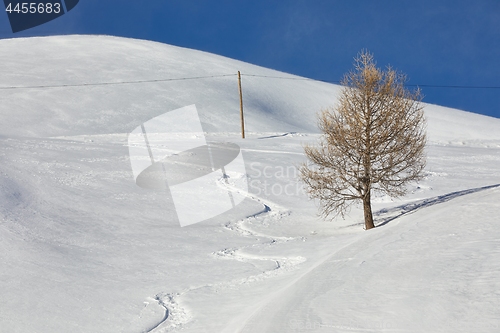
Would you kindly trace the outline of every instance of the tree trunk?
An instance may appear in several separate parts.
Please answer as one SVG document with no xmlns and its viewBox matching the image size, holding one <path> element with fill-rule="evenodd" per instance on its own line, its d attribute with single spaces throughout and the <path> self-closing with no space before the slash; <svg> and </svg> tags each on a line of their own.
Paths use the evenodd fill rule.
<svg viewBox="0 0 500 333">
<path fill-rule="evenodd" d="M 365 196 L 363 198 L 364 217 L 365 221 L 365 230 L 368 230 L 375 227 L 374 225 L 372 212 L 371 207 L 371 193 L 370 189 Z"/>
</svg>

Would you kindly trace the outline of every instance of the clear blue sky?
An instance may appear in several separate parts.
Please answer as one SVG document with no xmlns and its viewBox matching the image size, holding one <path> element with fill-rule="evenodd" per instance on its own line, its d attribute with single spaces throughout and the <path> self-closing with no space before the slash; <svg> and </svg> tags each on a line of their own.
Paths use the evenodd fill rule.
<svg viewBox="0 0 500 333">
<path fill-rule="evenodd" d="M 207 51 L 259 65 L 315 79 L 337 81 L 352 67 L 353 58 L 362 48 L 371 51 L 382 68 L 389 64 L 407 74 L 410 79 L 409 84 L 430 85 L 500 87 L 500 0 L 451 0 L 447 1 L 363 0 L 354 1 L 320 0 L 251 0 L 80 0 L 79 4 L 67 14 L 49 23 L 15 34 L 11 32 L 5 13 L 0 15 L 0 38 L 8 38 L 63 34 L 103 34 L 145 39 Z M 484 114 L 500 118 L 500 88 L 441 88 L 423 87 L 424 101 Z"/>
</svg>

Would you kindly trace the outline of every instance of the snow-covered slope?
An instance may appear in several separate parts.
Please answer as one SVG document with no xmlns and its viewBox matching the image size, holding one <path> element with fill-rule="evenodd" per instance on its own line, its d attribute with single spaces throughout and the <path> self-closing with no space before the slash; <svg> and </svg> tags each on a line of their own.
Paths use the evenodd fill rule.
<svg viewBox="0 0 500 333">
<path fill-rule="evenodd" d="M 231 76 L 198 79 L 116 85 L 52 88 L 10 89 L 0 91 L 2 97 L 0 133 L 5 136 L 52 136 L 92 134 L 127 133 L 136 125 L 164 112 L 188 105 L 196 104 L 207 131 L 239 132 L 239 99 L 236 74 L 239 69 L 243 74 L 243 91 L 247 128 L 249 132 L 288 131 L 317 132 L 315 114 L 321 109 L 333 105 L 339 90 L 338 86 L 301 78 L 208 53 L 153 42 L 101 36 L 60 36 L 58 37 L 2 40 L 0 52 L 2 80 L 0 87 L 51 86 L 191 78 L 225 75 Z M 498 127 L 500 120 L 436 106 L 428 105 L 427 112 L 431 139 L 446 141 L 480 139 L 499 139 Z M 289 78 L 299 80 L 289 80 L 257 77 L 252 75 Z"/>
<path fill-rule="evenodd" d="M 110 37 L 80 36 L 60 37 L 3 40 L 0 55 L 2 62 L 2 87 L 13 86 L 63 85 L 111 82 L 192 78 L 225 75 L 232 75 L 223 77 L 132 84 L 1 91 L 3 101 L 1 108 L 2 115 L 8 117 L 9 122 L 1 122 L 0 132 L 4 135 L 59 136 L 63 135 L 125 133 L 132 130 L 136 125 L 164 112 L 195 103 L 208 131 L 228 131 L 237 132 L 239 128 L 239 98 L 237 78 L 237 70 L 245 74 L 275 76 L 293 78 L 297 77 L 207 53 L 152 42 Z M 282 131 L 315 130 L 315 117 L 303 117 L 304 112 L 313 115 L 322 107 L 326 107 L 334 101 L 338 88 L 334 86 L 313 81 L 284 80 L 243 76 L 243 90 L 248 131 Z"/>
<path fill-rule="evenodd" d="M 427 177 L 399 201 L 379 196 L 374 203 L 378 228 L 363 232 L 361 211 L 356 207 L 347 219 L 329 223 L 316 218 L 316 204 L 308 200 L 297 181 L 297 165 L 303 161 L 302 144 L 317 140 L 315 113 L 334 104 L 340 87 L 290 75 L 207 53 L 145 41 L 99 36 L 63 36 L 0 41 L 0 101 L 0 327 L 0 332 L 197 332 L 400 332 L 495 332 L 499 331 L 500 282 L 498 220 L 500 216 L 500 120 L 434 105 L 426 105 L 429 139 Z M 246 177 L 250 188 L 246 199 L 233 210 L 202 223 L 181 229 L 169 193 L 143 190 L 134 184 L 127 146 L 127 134 L 147 120 L 177 108 L 196 104 L 208 140 L 236 142 L 242 149 L 247 173 L 229 179 L 231 184 Z M 239 139 L 239 101 L 236 71 L 242 72 L 247 140 Z M 115 82 L 123 84 L 88 85 Z"/>
</svg>

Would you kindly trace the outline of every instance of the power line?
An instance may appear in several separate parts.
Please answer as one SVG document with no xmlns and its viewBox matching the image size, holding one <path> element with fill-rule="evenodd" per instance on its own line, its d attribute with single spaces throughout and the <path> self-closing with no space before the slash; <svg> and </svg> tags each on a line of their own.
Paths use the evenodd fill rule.
<svg viewBox="0 0 500 333">
<path fill-rule="evenodd" d="M 426 85 L 408 84 L 407 86 L 419 87 L 430 88 L 447 88 L 466 89 L 500 89 L 500 86 L 477 86 L 457 85 Z"/>
<path fill-rule="evenodd" d="M 318 81 L 322 81 L 309 78 L 305 78 L 297 77 L 298 78 L 288 77 L 273 76 L 265 75 L 247 74 L 243 74 L 243 73 L 240 75 L 250 77 L 268 78 L 279 79 L 298 80 L 303 80 Z M 325 80 L 324 82 L 326 82 Z"/>
<path fill-rule="evenodd" d="M 236 76 L 236 74 L 224 74 L 220 75 L 205 76 L 191 77 L 178 78 L 158 79 L 144 80 L 128 81 L 91 83 L 72 84 L 54 85 L 46 85 L 24 86 L 14 86 L 0 87 L 0 90 L 27 89 L 53 88 L 70 87 L 76 87 L 99 86 L 113 85 L 134 84 L 150 83 L 161 82 L 190 80 L 202 79 L 223 77 L 232 76 Z"/>
<path fill-rule="evenodd" d="M 221 75 L 202 76 L 192 77 L 172 78 L 141 80 L 129 81 L 107 82 L 73 84 L 51 85 L 16 86 L 12 86 L 0 87 L 0 90 L 31 89 L 57 88 L 74 87 L 108 86 L 109 85 L 140 84 L 176 81 L 193 80 L 237 76 L 237 74 L 219 74 Z M 407 84 L 406 86 L 429 88 L 467 89 L 500 89 L 500 86 L 480 86 L 458 85 L 440 85 L 418 84 Z M 316 79 L 296 77 L 273 76 L 269 75 L 247 74 L 242 73 L 241 76 L 261 78 L 276 79 L 291 80 L 312 81 L 336 84 L 340 84 L 340 81 L 336 81 Z"/>
<path fill-rule="evenodd" d="M 418 87 L 433 88 L 445 88 L 468 89 L 500 89 L 500 86 L 479 86 L 457 85 L 440 85 L 418 84 L 406 84 L 406 86 Z M 255 77 L 266 78 L 283 79 L 292 80 L 305 80 L 316 81 L 335 84 L 340 84 L 340 81 L 323 80 L 319 79 L 301 78 L 295 78 L 276 76 L 259 75 L 249 74 L 240 74 L 243 76 Z"/>
<path fill-rule="evenodd" d="M 341 84 L 341 82 L 339 81 L 334 81 L 318 79 L 304 78 L 299 77 L 295 78 L 289 77 L 273 76 L 263 75 L 243 74 L 240 75 L 245 76 L 254 77 L 265 78 L 280 79 L 291 80 L 295 80 L 312 81 L 328 83 L 335 84 Z"/>
</svg>

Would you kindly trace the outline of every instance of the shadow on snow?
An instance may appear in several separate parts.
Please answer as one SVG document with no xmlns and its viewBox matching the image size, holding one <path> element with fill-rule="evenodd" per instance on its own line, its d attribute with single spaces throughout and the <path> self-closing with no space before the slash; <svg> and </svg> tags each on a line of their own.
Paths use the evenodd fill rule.
<svg viewBox="0 0 500 333">
<path fill-rule="evenodd" d="M 415 212 L 415 211 L 435 205 L 447 202 L 455 198 L 493 188 L 500 187 L 500 184 L 492 185 L 459 191 L 431 198 L 425 199 L 395 207 L 387 209 L 382 209 L 374 213 L 374 218 L 376 227 L 382 226 L 404 215 Z"/>
</svg>

